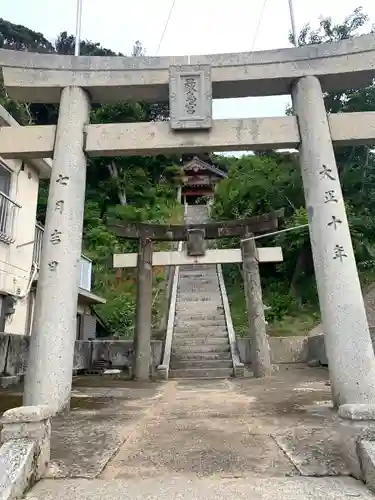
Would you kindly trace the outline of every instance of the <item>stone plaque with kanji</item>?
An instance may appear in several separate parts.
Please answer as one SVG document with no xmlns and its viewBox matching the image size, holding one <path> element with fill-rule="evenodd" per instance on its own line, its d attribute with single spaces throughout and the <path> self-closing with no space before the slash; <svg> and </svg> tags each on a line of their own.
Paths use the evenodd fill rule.
<svg viewBox="0 0 375 500">
<path fill-rule="evenodd" d="M 192 257 L 205 256 L 205 230 L 197 228 L 198 229 L 188 229 L 187 234 L 187 255 Z"/>
<path fill-rule="evenodd" d="M 208 129 L 212 127 L 212 93 L 211 70 L 210 65 L 182 65 L 178 66 L 171 66 L 169 70 L 170 76 L 169 85 L 170 107 L 170 122 L 172 130 L 195 129 Z"/>
</svg>

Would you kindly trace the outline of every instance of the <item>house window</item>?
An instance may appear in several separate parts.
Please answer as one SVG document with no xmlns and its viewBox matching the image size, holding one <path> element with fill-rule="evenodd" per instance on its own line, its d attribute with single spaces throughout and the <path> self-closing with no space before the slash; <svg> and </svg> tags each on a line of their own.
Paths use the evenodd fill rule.
<svg viewBox="0 0 375 500">
<path fill-rule="evenodd" d="M 0 240 L 9 243 L 14 242 L 14 228 L 16 215 L 20 206 L 10 198 L 12 176 L 12 172 L 2 163 L 0 161 Z"/>
<path fill-rule="evenodd" d="M 0 331 L 1 333 L 5 332 L 5 327 L 6 321 L 4 311 L 4 296 L 2 295 L 0 295 Z"/>
<path fill-rule="evenodd" d="M 82 316 L 81 314 L 77 314 L 76 317 L 76 340 L 82 340 Z"/>
<path fill-rule="evenodd" d="M 81 257 L 80 264 L 80 278 L 79 287 L 85 290 L 90 292 L 91 290 L 91 282 L 92 268 L 92 264 L 91 260 L 82 255 Z"/>
<path fill-rule="evenodd" d="M 1 163 L 0 164 L 0 192 L 8 196 L 9 197 L 10 195 L 12 172 Z"/>
</svg>

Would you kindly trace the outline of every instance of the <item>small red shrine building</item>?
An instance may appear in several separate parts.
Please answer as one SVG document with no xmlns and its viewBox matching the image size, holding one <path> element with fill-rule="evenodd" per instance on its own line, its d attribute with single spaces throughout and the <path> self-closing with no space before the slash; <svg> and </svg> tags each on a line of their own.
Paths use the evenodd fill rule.
<svg viewBox="0 0 375 500">
<path fill-rule="evenodd" d="M 209 196 L 213 196 L 216 184 L 222 179 L 227 177 L 226 172 L 202 160 L 197 157 L 193 157 L 192 159 L 185 163 L 182 167 L 184 173 L 181 194 L 183 203 L 194 204 L 198 198 Z"/>
</svg>

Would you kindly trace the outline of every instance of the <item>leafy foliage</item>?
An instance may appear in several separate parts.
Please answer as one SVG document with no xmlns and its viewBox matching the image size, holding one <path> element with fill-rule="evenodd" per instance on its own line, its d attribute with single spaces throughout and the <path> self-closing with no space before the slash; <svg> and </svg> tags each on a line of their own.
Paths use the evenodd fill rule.
<svg viewBox="0 0 375 500">
<path fill-rule="evenodd" d="M 107 305 L 96 306 L 101 317 L 113 334 L 130 336 L 133 330 L 135 302 L 135 277 L 132 271 L 114 273 L 109 262 L 111 254 L 138 250 L 133 242 L 119 240 L 105 225 L 105 217 L 111 216 L 134 221 L 166 221 L 181 215 L 175 203 L 177 190 L 182 181 L 181 170 L 178 166 L 179 158 L 159 155 L 155 157 L 130 157 L 89 159 L 87 168 L 86 199 L 84 222 L 84 253 L 94 261 L 93 290 L 107 299 Z M 65 32 L 60 33 L 54 43 L 50 42 L 41 34 L 24 27 L 0 19 L 0 47 L 15 50 L 64 54 L 74 54 L 75 44 L 75 37 Z M 159 120 L 165 120 L 170 113 L 166 103 L 153 104 L 120 102 L 115 105 L 93 105 L 90 118 L 92 123 L 123 123 Z M 24 104 L 13 101 L 8 95 L 0 81 L 0 102 L 21 124 L 56 124 L 58 115 L 58 106 L 39 104 Z M 94 56 L 122 56 L 96 42 L 82 40 L 80 46 L 80 54 Z M 40 186 L 37 216 L 39 222 L 44 223 L 48 197 L 48 181 L 42 181 Z M 145 54 L 141 42 L 136 40 L 131 56 L 136 58 Z M 155 292 L 160 289 L 162 276 L 155 272 Z M 155 326 L 158 318 L 155 300 L 153 309 Z"/>
<path fill-rule="evenodd" d="M 109 215 L 135 221 L 158 221 L 177 220 L 181 215 L 175 203 L 177 188 L 182 183 L 180 163 L 189 159 L 190 155 L 174 156 L 159 155 L 152 157 L 95 158 L 88 161 L 84 231 L 84 251 L 94 262 L 93 284 L 95 292 L 107 298 L 107 304 L 97 308 L 112 333 L 129 336 L 133 332 L 135 272 L 125 271 L 114 273 L 107 261 L 114 252 L 136 251 L 134 243 L 120 240 L 105 228 L 105 218 Z M 307 223 L 302 184 L 299 168 L 298 154 L 268 151 L 239 158 L 210 154 L 204 159 L 228 172 L 228 177 L 220 182 L 216 190 L 212 213 L 216 218 L 227 219 L 252 216 L 281 208 L 285 210 L 284 228 L 293 228 Z M 284 254 L 284 262 L 278 265 L 266 264 L 261 267 L 265 303 L 272 307 L 267 314 L 272 334 L 303 333 L 318 320 L 318 306 L 308 228 L 302 228 L 260 240 L 263 245 L 282 245 Z M 375 274 L 374 257 L 375 231 L 375 156 L 370 147 L 340 147 L 335 152 L 356 255 L 364 282 Z M 61 32 L 53 44 L 41 34 L 0 19 L 0 47 L 16 50 L 70 54 L 74 54 L 75 38 L 66 32 Z M 121 102 L 115 105 L 94 106 L 91 113 L 91 123 L 137 122 L 167 119 L 169 112 L 167 103 L 154 104 Z M 330 18 L 321 19 L 317 30 L 306 24 L 299 36 L 299 45 L 341 40 L 356 36 L 368 23 L 368 18 L 359 7 L 340 24 L 334 24 Z M 0 102 L 20 123 L 52 124 L 57 122 L 58 106 L 17 103 L 10 99 L 0 80 Z M 375 86 L 363 89 L 324 95 L 327 112 L 375 111 Z M 232 264 L 224 269 L 232 301 L 233 318 L 238 332 L 247 333 L 244 299 L 240 267 Z M 81 55 L 104 56 L 121 56 L 97 42 L 82 40 L 80 47 Z M 41 183 L 38 208 L 38 220 L 44 221 L 49 183 Z M 142 45 L 138 40 L 133 47 L 132 58 L 145 54 Z M 155 290 L 160 289 L 161 275 L 156 272 L 154 278 Z M 157 300 L 153 308 L 155 325 L 157 321 Z M 227 241 L 221 241 L 220 245 L 229 245 Z"/>
<path fill-rule="evenodd" d="M 215 194 L 213 213 L 216 218 L 237 218 L 255 215 L 281 208 L 285 208 L 285 217 L 281 228 L 295 228 L 308 224 L 304 203 L 303 190 L 297 155 L 272 151 L 239 158 L 227 158 L 228 178 L 220 182 Z M 269 321 L 271 334 L 294 332 L 291 319 L 299 317 L 301 321 L 295 325 L 302 334 L 319 320 L 317 295 L 308 229 L 301 227 L 293 231 L 258 240 L 258 245 L 279 245 L 283 247 L 284 261 L 280 265 L 263 264 L 261 268 L 264 300 L 271 308 L 266 314 Z M 370 147 L 338 147 L 335 152 L 356 257 L 363 283 L 367 283 L 374 275 L 375 263 L 375 192 L 375 155 Z M 337 41 L 357 36 L 358 30 L 364 27 L 369 20 L 359 7 L 340 24 L 334 24 L 330 18 L 321 19 L 317 31 L 306 25 L 299 34 L 299 45 Z M 344 93 L 326 94 L 324 98 L 327 112 L 373 111 L 375 107 L 375 85 L 362 89 L 352 89 Z M 237 311 L 233 318 L 238 332 L 247 333 L 246 315 L 238 311 L 245 311 L 245 304 L 237 292 L 241 276 L 239 266 L 225 266 L 224 270 L 232 301 L 232 310 Z M 292 108 L 286 112 L 292 114 Z"/>
</svg>

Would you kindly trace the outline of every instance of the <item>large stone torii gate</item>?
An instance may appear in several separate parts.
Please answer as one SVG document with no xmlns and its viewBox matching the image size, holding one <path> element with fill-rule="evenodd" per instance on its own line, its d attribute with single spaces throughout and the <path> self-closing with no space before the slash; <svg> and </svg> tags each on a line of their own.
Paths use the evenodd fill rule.
<svg viewBox="0 0 375 500">
<path fill-rule="evenodd" d="M 105 155 L 109 156 L 256 149 L 299 148 L 302 174 L 316 277 L 334 400 L 338 404 L 375 402 L 375 361 L 332 144 L 375 144 L 375 113 L 348 113 L 326 116 L 322 92 L 364 87 L 372 83 L 375 73 L 375 35 L 371 34 L 351 40 L 313 46 L 248 53 L 174 57 L 75 57 L 0 50 L 0 60 L 6 89 L 11 97 L 29 102 L 60 103 L 57 126 L 34 126 L 2 128 L 0 132 L 0 156 L 7 158 L 53 157 L 44 241 L 24 398 L 25 405 L 49 404 L 57 412 L 69 404 L 75 333 L 75 311 L 78 289 L 78 263 L 81 250 L 86 168 L 86 155 Z M 255 119 L 211 120 L 212 98 L 229 98 L 291 94 L 295 116 Z M 162 123 L 89 124 L 90 102 L 142 101 L 155 102 L 167 101 L 169 96 L 171 121 Z"/>
</svg>

